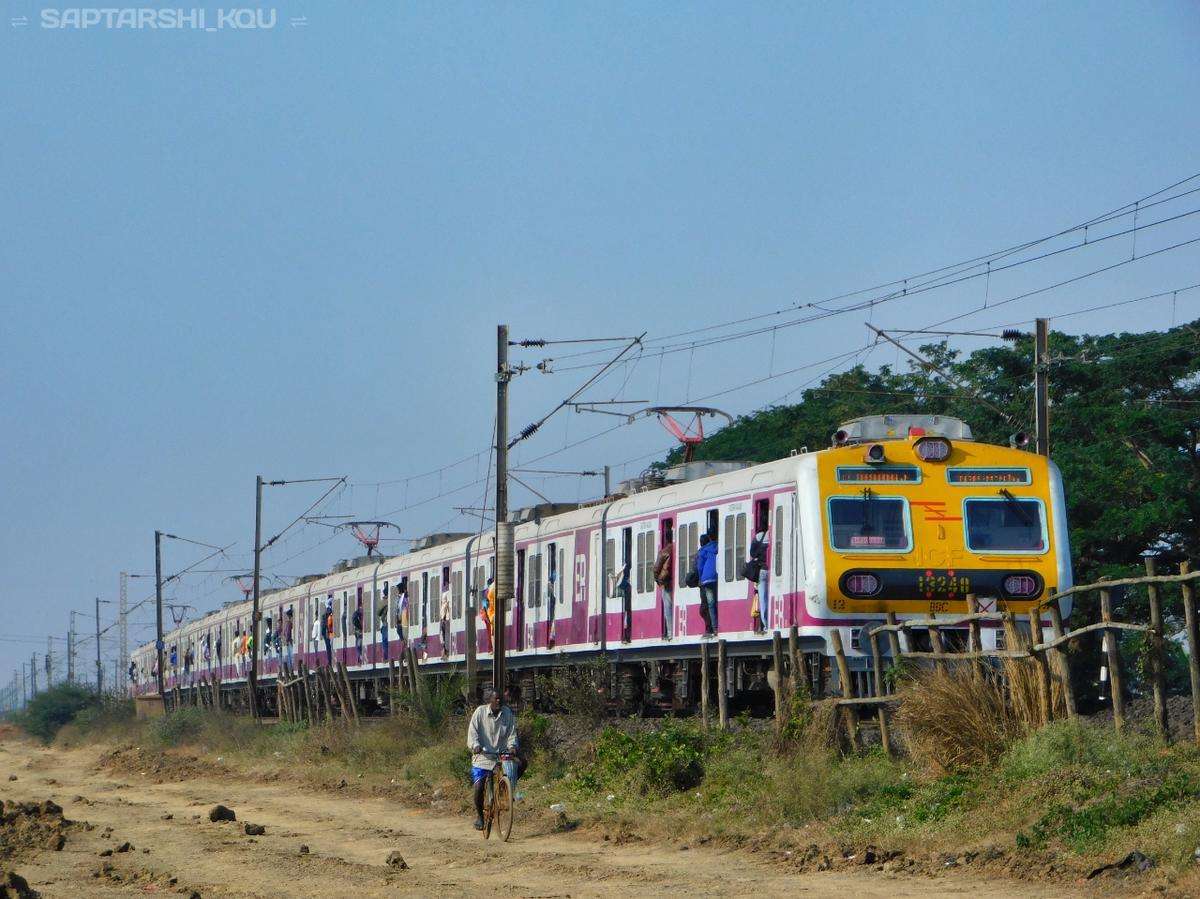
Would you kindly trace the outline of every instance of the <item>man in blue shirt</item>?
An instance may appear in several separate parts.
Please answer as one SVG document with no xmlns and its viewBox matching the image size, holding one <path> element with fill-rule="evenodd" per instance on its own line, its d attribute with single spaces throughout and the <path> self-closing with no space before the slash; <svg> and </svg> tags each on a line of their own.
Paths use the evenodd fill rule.
<svg viewBox="0 0 1200 899">
<path fill-rule="evenodd" d="M 717 578 L 716 558 L 718 546 L 716 534 L 711 532 L 706 535 L 707 539 L 702 541 L 695 557 L 695 570 L 697 574 L 700 588 L 702 610 L 707 609 L 706 636 L 713 636 L 718 631 Z"/>
</svg>

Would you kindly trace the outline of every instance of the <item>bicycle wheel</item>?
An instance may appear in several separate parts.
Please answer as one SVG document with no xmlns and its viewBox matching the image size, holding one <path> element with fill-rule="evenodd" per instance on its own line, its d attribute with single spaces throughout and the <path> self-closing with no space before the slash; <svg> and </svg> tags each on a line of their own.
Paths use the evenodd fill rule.
<svg viewBox="0 0 1200 899">
<path fill-rule="evenodd" d="M 496 779 L 496 824 L 499 829 L 499 835 L 502 841 L 508 841 L 512 830 L 515 804 L 513 798 L 511 784 L 507 777 L 500 774 Z"/>
<path fill-rule="evenodd" d="M 485 840 L 490 837 L 496 813 L 495 792 L 496 777 L 491 773 L 486 779 L 485 793 L 483 806 L 484 814 L 484 827 L 482 834 Z"/>
</svg>

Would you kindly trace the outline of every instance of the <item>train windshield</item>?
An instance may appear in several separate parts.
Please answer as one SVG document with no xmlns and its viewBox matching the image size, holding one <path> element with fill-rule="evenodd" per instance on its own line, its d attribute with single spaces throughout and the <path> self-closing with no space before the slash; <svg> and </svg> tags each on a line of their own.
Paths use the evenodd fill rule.
<svg viewBox="0 0 1200 899">
<path fill-rule="evenodd" d="M 906 524 L 906 505 L 903 499 L 880 497 L 868 490 L 862 497 L 833 497 L 829 501 L 832 548 L 843 550 L 894 550 L 907 551 L 912 546 Z"/>
<path fill-rule="evenodd" d="M 1041 552 L 1046 548 L 1046 544 L 1041 502 L 1034 499 L 1018 499 L 1010 496 L 999 499 L 967 499 L 964 504 L 968 549 L 977 552 L 1001 551 L 1012 552 Z"/>
</svg>

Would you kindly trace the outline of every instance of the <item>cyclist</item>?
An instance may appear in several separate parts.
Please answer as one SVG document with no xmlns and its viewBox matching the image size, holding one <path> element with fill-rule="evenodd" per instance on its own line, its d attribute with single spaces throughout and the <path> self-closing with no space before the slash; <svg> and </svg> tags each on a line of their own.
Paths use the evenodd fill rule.
<svg viewBox="0 0 1200 899">
<path fill-rule="evenodd" d="M 484 703 L 475 710 L 471 717 L 467 734 L 467 746 L 472 754 L 471 765 L 474 804 L 477 816 L 474 826 L 476 830 L 484 830 L 483 807 L 487 779 L 500 760 L 501 755 L 514 755 L 518 746 L 515 716 L 509 707 L 503 704 L 500 695 L 490 687 L 484 691 Z"/>
</svg>

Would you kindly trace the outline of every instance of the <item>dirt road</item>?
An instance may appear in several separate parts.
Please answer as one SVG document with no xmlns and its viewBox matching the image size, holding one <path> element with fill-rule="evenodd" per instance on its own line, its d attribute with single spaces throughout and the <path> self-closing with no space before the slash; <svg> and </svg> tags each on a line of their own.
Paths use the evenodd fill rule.
<svg viewBox="0 0 1200 899">
<path fill-rule="evenodd" d="M 483 842 L 467 821 L 396 806 L 393 801 L 304 791 L 287 781 L 256 782 L 235 776 L 195 777 L 184 782 L 155 784 L 144 778 L 117 776 L 97 768 L 98 750 L 53 751 L 9 740 L 0 746 L 0 781 L 5 799 L 57 801 L 68 818 L 91 825 L 71 828 L 63 850 L 33 850 L 13 865 L 44 897 L 117 896 L 154 893 L 215 897 L 377 897 L 401 895 L 562 897 L 640 895 L 676 895 L 922 897 L 1068 896 L 1072 892 L 1045 886 L 946 878 L 899 877 L 869 872 L 795 873 L 740 852 L 643 845 L 617 846 L 578 834 L 522 835 L 519 819 L 512 843 Z M 238 823 L 210 823 L 207 812 L 217 802 L 235 809 Z M 384 860 L 398 849 L 409 868 L 390 868 Z M 263 836 L 246 836 L 245 821 L 266 826 Z M 102 857 L 103 850 L 122 848 L 127 841 L 133 848 Z"/>
</svg>

